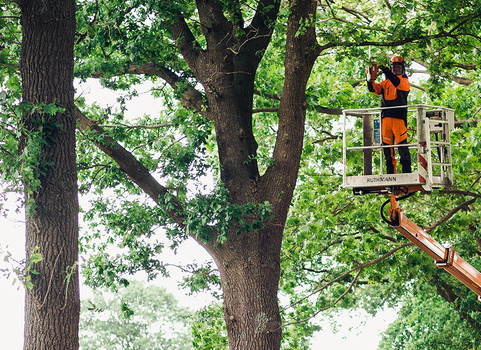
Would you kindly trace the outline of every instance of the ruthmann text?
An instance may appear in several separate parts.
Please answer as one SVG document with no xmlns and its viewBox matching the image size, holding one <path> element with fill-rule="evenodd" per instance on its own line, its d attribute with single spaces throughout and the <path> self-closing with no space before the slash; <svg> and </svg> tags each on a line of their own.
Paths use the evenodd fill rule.
<svg viewBox="0 0 481 350">
<path fill-rule="evenodd" d="M 367 181 L 368 183 L 375 182 L 394 182 L 396 181 L 396 177 L 395 176 L 391 176 L 389 177 L 384 177 L 372 178 L 368 178 Z"/>
</svg>

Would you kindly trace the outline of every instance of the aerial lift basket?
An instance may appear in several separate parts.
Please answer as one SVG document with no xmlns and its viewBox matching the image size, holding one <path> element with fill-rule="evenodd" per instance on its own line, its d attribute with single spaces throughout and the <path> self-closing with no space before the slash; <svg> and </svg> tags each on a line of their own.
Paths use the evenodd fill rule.
<svg viewBox="0 0 481 350">
<path fill-rule="evenodd" d="M 343 187 L 352 188 L 354 193 L 358 195 L 373 193 L 388 194 L 390 198 L 381 206 L 381 216 L 391 226 L 433 258 L 436 265 L 446 270 L 477 294 L 481 302 L 481 273 L 458 255 L 452 247 L 446 248 L 427 233 L 403 215 L 402 211 L 399 206 L 399 200 L 407 197 L 418 191 L 430 191 L 436 188 L 450 188 L 453 182 L 453 175 L 451 153 L 450 132 L 454 127 L 454 110 L 445 107 L 422 105 L 409 105 L 408 110 L 408 118 L 414 115 L 416 119 L 416 129 L 413 140 L 406 145 L 410 150 L 412 160 L 417 158 L 417 165 L 412 173 L 404 174 L 383 174 L 383 149 L 396 146 L 386 146 L 382 144 L 381 131 L 381 108 L 343 110 Z M 362 153 L 363 157 L 362 174 L 356 173 L 355 169 L 348 169 L 348 152 Z M 362 145 L 355 134 L 351 133 L 347 128 L 352 124 L 352 117 L 362 118 L 363 130 Z M 391 203 L 389 211 L 389 219 L 385 217 L 383 211 L 384 205 Z M 377 158 L 379 164 L 373 164 L 373 155 L 379 151 Z M 352 163 L 356 164 L 355 159 Z"/>
<path fill-rule="evenodd" d="M 451 155 L 450 130 L 454 129 L 454 110 L 445 107 L 422 105 L 409 105 L 408 110 L 408 121 L 414 115 L 416 119 L 416 133 L 409 132 L 412 139 L 408 137 L 409 142 L 406 146 L 410 149 L 411 157 L 415 166 L 413 172 L 408 174 L 384 174 L 382 149 L 397 147 L 382 144 L 380 115 L 382 110 L 387 108 L 351 109 L 343 111 L 343 187 L 351 188 L 355 191 L 376 191 L 377 187 L 402 186 L 421 186 L 426 191 L 430 191 L 434 188 L 448 188 L 452 185 L 453 177 Z M 347 157 L 354 153 L 351 152 L 362 153 L 363 157 L 362 173 L 356 173 L 356 169 L 349 169 Z M 353 118 L 362 118 L 363 126 L 363 137 L 361 141 L 347 129 L 353 122 Z M 379 161 L 376 165 L 372 163 L 375 158 Z"/>
</svg>

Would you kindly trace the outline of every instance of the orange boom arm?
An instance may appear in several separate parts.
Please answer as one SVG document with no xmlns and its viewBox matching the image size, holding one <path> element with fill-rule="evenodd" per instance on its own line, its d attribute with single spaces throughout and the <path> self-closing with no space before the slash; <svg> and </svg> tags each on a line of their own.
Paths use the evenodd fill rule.
<svg viewBox="0 0 481 350">
<path fill-rule="evenodd" d="M 401 233 L 405 237 L 433 258 L 437 266 L 446 270 L 478 295 L 478 300 L 481 301 L 481 273 L 457 254 L 453 248 L 446 248 L 438 242 L 426 232 L 404 216 L 399 206 L 398 197 L 394 194 L 390 194 L 391 209 L 389 211 L 390 221 L 390 225 Z"/>
</svg>

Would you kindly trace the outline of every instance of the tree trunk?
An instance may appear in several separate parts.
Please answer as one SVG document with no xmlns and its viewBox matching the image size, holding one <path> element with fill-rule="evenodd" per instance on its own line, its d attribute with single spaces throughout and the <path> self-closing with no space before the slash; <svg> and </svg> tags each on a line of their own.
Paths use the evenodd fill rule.
<svg viewBox="0 0 481 350">
<path fill-rule="evenodd" d="M 34 181 L 38 181 L 38 185 L 24 177 L 25 194 L 27 203 L 32 209 L 26 216 L 26 244 L 27 266 L 39 274 L 31 274 L 34 287 L 26 291 L 24 350 L 78 350 L 79 297 L 77 264 L 78 254 L 78 210 L 75 135 L 76 123 L 73 112 L 74 100 L 73 77 L 73 49 L 75 33 L 75 0 L 25 0 L 20 3 L 22 14 L 21 18 L 22 30 L 21 72 L 23 88 L 23 101 L 38 104 L 56 103 L 65 108 L 65 112 L 52 115 L 40 112 L 26 114 L 22 122 L 23 130 L 20 152 L 27 152 L 31 143 L 40 141 L 41 147 L 34 155 L 27 154 L 26 162 L 30 162 L 33 169 Z M 28 259 L 32 252 L 41 253 L 43 260 L 37 263 L 29 263 Z"/>
<path fill-rule="evenodd" d="M 228 243 L 217 247 L 213 254 L 221 276 L 224 300 L 224 311 L 229 340 L 229 346 L 231 350 L 251 349 L 255 350 L 280 349 L 282 330 L 277 296 L 280 273 L 280 247 L 282 231 L 266 228 L 257 233 L 245 233 L 237 239 L 230 239 Z M 273 242 L 273 237 L 277 237 L 277 242 Z"/>
<path fill-rule="evenodd" d="M 266 222 L 261 230 L 237 235 L 234 227 L 227 242 L 221 245 L 214 245 L 210 250 L 220 272 L 223 290 L 225 318 L 231 350 L 271 350 L 280 349 L 282 337 L 282 327 L 277 295 L 280 275 L 280 254 L 284 226 L 296 183 L 303 145 L 304 125 L 307 106 L 305 95 L 306 85 L 317 54 L 314 29 L 309 27 L 299 36 L 300 26 L 315 13 L 315 1 L 305 0 L 292 3 L 287 29 L 285 81 L 281 101 L 276 145 L 273 154 L 275 164 L 269 167 L 265 174 L 260 177 L 255 160 L 257 146 L 253 133 L 251 123 L 252 118 L 251 109 L 245 110 L 245 105 L 250 107 L 254 88 L 254 80 L 239 75 L 240 78 L 216 87 L 216 91 L 223 91 L 222 95 L 214 94 L 209 100 L 209 105 L 214 112 L 217 141 L 222 168 L 221 175 L 234 203 L 269 203 L 272 207 L 272 218 Z M 247 71 L 248 64 L 244 61 L 245 67 L 236 71 Z M 234 92 L 229 96 L 229 86 L 234 86 Z"/>
</svg>

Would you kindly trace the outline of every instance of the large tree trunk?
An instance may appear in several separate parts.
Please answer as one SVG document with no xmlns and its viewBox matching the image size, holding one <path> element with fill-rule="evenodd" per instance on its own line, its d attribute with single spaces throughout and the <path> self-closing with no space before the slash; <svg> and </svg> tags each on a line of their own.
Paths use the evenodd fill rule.
<svg viewBox="0 0 481 350">
<path fill-rule="evenodd" d="M 234 227 L 223 245 L 215 245 L 208 249 L 216 262 L 221 276 L 224 300 L 225 317 L 231 350 L 262 350 L 281 349 L 282 327 L 277 295 L 280 275 L 280 252 L 284 227 L 297 179 L 303 144 L 304 125 L 307 106 L 305 96 L 306 85 L 317 54 L 314 29 L 310 26 L 299 36 L 300 27 L 304 21 L 315 13 L 315 1 L 305 0 L 292 3 L 287 30 L 285 69 L 285 82 L 281 100 L 276 146 L 273 155 L 275 164 L 269 168 L 264 175 L 260 176 L 255 160 L 257 145 L 253 134 L 251 107 L 254 84 L 253 75 L 224 75 L 224 81 L 220 80 L 212 94 L 207 94 L 209 103 L 214 115 L 219 156 L 222 166 L 221 175 L 233 202 L 241 204 L 270 202 L 272 209 L 272 218 L 264 223 L 263 229 L 238 235 Z M 251 72 L 255 66 L 249 66 L 249 62 L 234 59 L 233 72 Z M 224 64 L 229 61 L 223 54 Z"/>
<path fill-rule="evenodd" d="M 269 227 L 257 233 L 245 233 L 236 239 L 232 239 L 226 244 L 217 247 L 212 254 L 215 259 L 221 276 L 224 300 L 224 311 L 229 340 L 229 347 L 233 350 L 250 349 L 255 350 L 266 349 L 279 349 L 282 335 L 281 321 L 277 296 L 280 273 L 280 247 L 282 230 L 273 230 Z"/>
<path fill-rule="evenodd" d="M 36 112 L 25 116 L 23 121 L 24 129 L 21 153 L 26 151 L 34 133 L 37 141 L 41 138 L 46 142 L 36 155 L 37 159 L 29 158 L 33 163 L 33 174 L 40 181 L 38 186 L 24 178 L 27 204 L 33 205 L 32 210 L 26 217 L 26 252 L 27 258 L 34 252 L 42 254 L 43 260 L 30 266 L 39 273 L 32 275 L 33 289 L 27 289 L 26 296 L 24 350 L 78 350 L 79 295 L 77 266 L 78 252 L 78 209 L 75 140 L 76 122 L 73 113 L 74 100 L 73 79 L 73 48 L 75 32 L 75 0 L 25 0 L 20 3 L 22 14 L 22 41 L 21 70 L 23 89 L 23 101 L 38 104 L 56 103 L 67 109 L 52 116 Z"/>
</svg>

